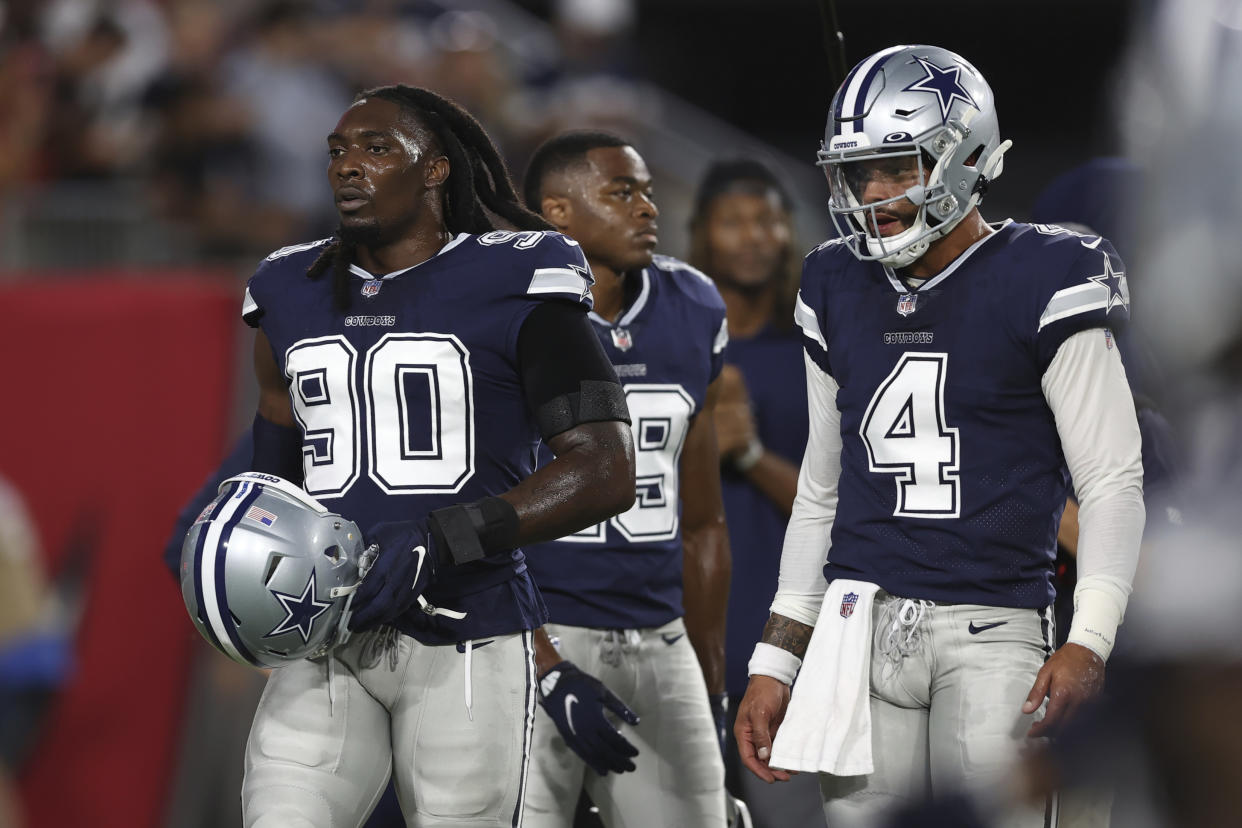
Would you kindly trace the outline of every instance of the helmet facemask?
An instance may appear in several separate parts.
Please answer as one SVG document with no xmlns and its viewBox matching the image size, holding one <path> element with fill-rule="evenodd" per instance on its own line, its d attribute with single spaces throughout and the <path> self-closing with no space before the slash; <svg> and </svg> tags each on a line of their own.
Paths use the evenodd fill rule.
<svg viewBox="0 0 1242 828">
<path fill-rule="evenodd" d="M 830 215 L 837 230 L 858 259 L 879 261 L 892 268 L 906 267 L 922 256 L 933 242 L 948 234 L 977 203 L 979 193 L 969 193 L 965 199 L 950 192 L 943 176 L 947 167 L 944 161 L 957 155 L 969 131 L 956 120 L 917 139 L 857 150 L 833 151 L 824 146 L 818 153 L 818 165 L 824 167 L 830 188 Z M 903 212 L 909 204 L 917 209 L 907 228 L 896 234 L 884 236 L 879 233 L 878 212 Z M 866 203 L 864 195 L 865 186 L 872 178 L 879 178 L 889 191 L 900 185 L 903 191 L 891 197 Z"/>
</svg>

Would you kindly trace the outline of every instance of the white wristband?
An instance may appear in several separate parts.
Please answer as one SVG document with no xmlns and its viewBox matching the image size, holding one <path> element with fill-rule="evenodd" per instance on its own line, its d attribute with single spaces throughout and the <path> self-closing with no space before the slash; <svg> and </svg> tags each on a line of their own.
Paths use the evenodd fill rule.
<svg viewBox="0 0 1242 828">
<path fill-rule="evenodd" d="M 788 685 L 792 684 L 801 666 L 802 660 L 791 652 L 767 643 L 758 642 L 748 665 L 748 675 L 763 675 L 775 678 Z"/>
<path fill-rule="evenodd" d="M 752 437 L 744 451 L 733 458 L 733 464 L 738 471 L 745 472 L 749 470 L 758 463 L 765 451 L 765 447 L 757 437 Z"/>
<path fill-rule="evenodd" d="M 1073 643 L 1088 648 L 1106 662 L 1114 646 L 1116 632 L 1122 620 L 1121 612 L 1112 596 L 1100 590 L 1078 588 L 1074 595 L 1074 611 L 1066 643 Z"/>
</svg>

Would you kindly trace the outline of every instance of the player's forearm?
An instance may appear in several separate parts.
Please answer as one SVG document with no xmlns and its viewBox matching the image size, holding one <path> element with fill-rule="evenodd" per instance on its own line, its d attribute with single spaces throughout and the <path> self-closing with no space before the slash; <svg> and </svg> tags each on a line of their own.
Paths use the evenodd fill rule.
<svg viewBox="0 0 1242 828">
<path fill-rule="evenodd" d="M 778 648 L 790 653 L 800 659 L 804 658 L 814 627 L 794 620 L 772 612 L 762 634 L 761 642 Z"/>
<path fill-rule="evenodd" d="M 607 421 L 580 425 L 552 438 L 549 444 L 556 456 L 551 463 L 537 470 L 501 497 L 513 507 L 519 519 L 518 544 L 526 544 L 554 540 L 581 530 L 629 509 L 635 499 L 633 438 L 629 426 L 623 422 Z"/>
<path fill-rule="evenodd" d="M 721 516 L 710 525 L 683 531 L 684 561 L 683 572 L 685 621 L 688 637 L 697 655 L 710 694 L 725 692 L 725 637 L 727 606 L 731 575 L 731 561 L 726 524 Z"/>
<path fill-rule="evenodd" d="M 535 651 L 536 673 L 538 677 L 542 677 L 557 664 L 563 660 L 544 627 L 540 627 L 533 632 Z"/>
<path fill-rule="evenodd" d="M 797 492 L 799 468 L 776 453 L 765 449 L 758 461 L 745 472 L 747 479 L 780 510 L 783 516 L 789 518 Z"/>
</svg>

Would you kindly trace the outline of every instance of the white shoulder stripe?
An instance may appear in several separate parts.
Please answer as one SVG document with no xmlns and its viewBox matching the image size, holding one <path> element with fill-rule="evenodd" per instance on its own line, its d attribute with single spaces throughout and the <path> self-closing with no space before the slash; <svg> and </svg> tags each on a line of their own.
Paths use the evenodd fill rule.
<svg viewBox="0 0 1242 828">
<path fill-rule="evenodd" d="M 318 246 L 323 245 L 331 241 L 331 237 L 315 241 L 296 245 L 287 246 L 279 249 L 267 256 L 265 261 L 271 261 L 299 252 L 311 249 Z"/>
<path fill-rule="evenodd" d="M 589 292 L 592 282 L 583 272 L 568 267 L 564 268 L 540 268 L 535 270 L 526 294 L 537 295 L 568 295 L 578 299 L 584 298 Z"/>
<path fill-rule="evenodd" d="M 727 318 L 723 319 L 714 341 L 712 352 L 714 355 L 722 352 L 727 346 L 729 338 Z"/>
<path fill-rule="evenodd" d="M 1076 315 L 1109 307 L 1110 295 L 1109 288 L 1101 284 L 1093 283 L 1087 283 L 1063 289 L 1054 293 L 1040 317 L 1038 331 L 1042 329 L 1053 322 Z M 1129 301 L 1128 284 L 1122 282 L 1120 288 L 1127 305 Z"/>
<path fill-rule="evenodd" d="M 243 302 L 242 313 L 243 318 L 258 310 L 259 306 L 252 296 L 248 285 L 245 290 Z"/>
<path fill-rule="evenodd" d="M 794 313 L 794 319 L 805 335 L 816 341 L 823 349 L 827 351 L 826 341 L 820 328 L 817 316 L 812 308 L 806 304 L 799 293 L 797 297 Z"/>
</svg>

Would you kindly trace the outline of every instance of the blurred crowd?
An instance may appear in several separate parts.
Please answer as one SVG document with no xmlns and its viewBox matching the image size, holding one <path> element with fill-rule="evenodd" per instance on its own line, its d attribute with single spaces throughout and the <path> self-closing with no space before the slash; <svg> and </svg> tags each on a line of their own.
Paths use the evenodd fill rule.
<svg viewBox="0 0 1242 828">
<path fill-rule="evenodd" d="M 570 125 L 625 129 L 639 103 L 623 43 L 634 17 L 633 0 L 562 0 L 554 4 L 552 30 L 457 3 L 427 0 L 9 0 L 0 3 L 0 191 L 17 194 L 17 209 L 26 209 L 53 187 L 86 183 L 137 201 L 123 206 L 176 238 L 174 260 L 192 262 L 247 260 L 294 240 L 322 237 L 332 230 L 335 215 L 323 185 L 326 134 L 358 90 L 396 81 L 433 88 L 461 103 L 480 120 L 518 170 L 538 142 Z"/>
</svg>

